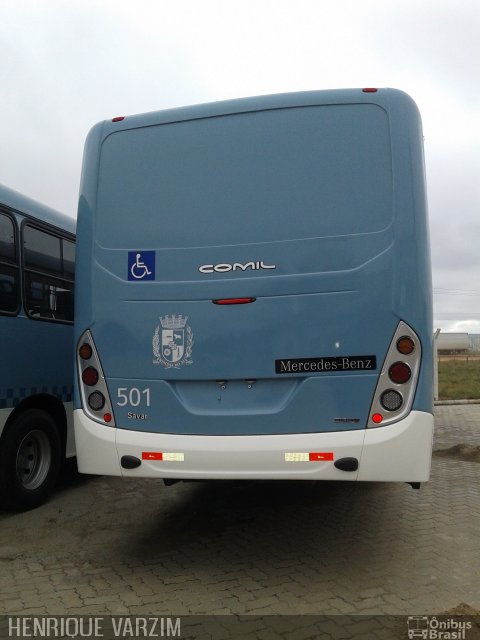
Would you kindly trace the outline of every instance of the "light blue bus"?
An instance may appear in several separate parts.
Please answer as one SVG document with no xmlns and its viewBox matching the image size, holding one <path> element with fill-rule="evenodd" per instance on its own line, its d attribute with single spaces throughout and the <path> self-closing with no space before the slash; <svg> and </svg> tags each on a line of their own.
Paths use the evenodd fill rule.
<svg viewBox="0 0 480 640">
<path fill-rule="evenodd" d="M 429 478 L 433 429 L 431 280 L 421 119 L 414 103 L 404 92 L 388 89 L 360 89 L 294 93 L 235 100 L 126 117 L 98 123 L 86 141 L 79 207 L 76 306 L 77 374 L 74 413 L 78 465 L 81 472 L 178 480 L 215 479 L 271 479 L 405 481 L 416 487 Z"/>
<path fill-rule="evenodd" d="M 5 508 L 26 509 L 37 507 L 52 491 L 64 458 L 75 454 L 72 407 L 73 384 L 72 356 L 74 352 L 73 333 L 73 302 L 75 247 L 75 220 L 0 185 L 0 504 Z"/>
</svg>

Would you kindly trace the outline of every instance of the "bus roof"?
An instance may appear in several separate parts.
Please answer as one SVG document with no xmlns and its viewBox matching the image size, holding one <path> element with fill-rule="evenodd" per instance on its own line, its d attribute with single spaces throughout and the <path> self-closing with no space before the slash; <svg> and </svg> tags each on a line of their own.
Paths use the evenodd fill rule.
<svg viewBox="0 0 480 640">
<path fill-rule="evenodd" d="M 76 221 L 72 218 L 48 206 L 38 202 L 12 189 L 0 184 L 0 206 L 2 205 L 22 214 L 42 221 L 53 226 L 71 233 L 75 235 L 76 225 Z"/>
<path fill-rule="evenodd" d="M 102 128 L 101 136 L 105 137 L 113 132 L 139 127 L 143 127 L 202 118 L 215 117 L 237 113 L 307 106 L 349 104 L 375 104 L 387 109 L 407 107 L 407 112 L 415 111 L 418 118 L 418 109 L 412 98 L 406 93 L 400 90 L 390 88 L 366 89 L 357 88 L 352 89 L 318 90 L 283 93 L 233 99 L 173 108 L 134 115 L 122 116 L 99 122 L 93 129 Z"/>
</svg>

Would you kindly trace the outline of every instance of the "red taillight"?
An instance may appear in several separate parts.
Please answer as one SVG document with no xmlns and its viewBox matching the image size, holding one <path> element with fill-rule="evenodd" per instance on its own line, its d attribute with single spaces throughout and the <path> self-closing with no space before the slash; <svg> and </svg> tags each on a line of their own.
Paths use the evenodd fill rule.
<svg viewBox="0 0 480 640">
<path fill-rule="evenodd" d="M 85 330 L 78 343 L 76 360 L 77 366 L 79 389 L 83 411 L 89 418 L 104 425 L 115 426 L 115 421 L 112 410 L 112 407 L 106 382 L 98 355 L 96 351 L 92 335 L 89 330 Z"/>
<path fill-rule="evenodd" d="M 404 384 L 410 380 L 412 373 L 410 368 L 407 363 L 401 362 L 396 362 L 390 366 L 389 371 L 389 378 L 395 383 L 400 384 Z"/>
<path fill-rule="evenodd" d="M 92 367 L 87 367 L 82 373 L 82 380 L 86 386 L 93 386 L 97 384 L 99 378 L 98 373 L 96 369 Z"/>
<path fill-rule="evenodd" d="M 403 321 L 400 320 L 390 343 L 387 355 L 378 378 L 370 410 L 370 415 L 367 427 L 371 428 L 382 427 L 392 424 L 404 418 L 411 410 L 415 396 L 415 392 L 420 368 L 422 353 L 422 346 L 418 336 L 410 326 Z"/>
</svg>

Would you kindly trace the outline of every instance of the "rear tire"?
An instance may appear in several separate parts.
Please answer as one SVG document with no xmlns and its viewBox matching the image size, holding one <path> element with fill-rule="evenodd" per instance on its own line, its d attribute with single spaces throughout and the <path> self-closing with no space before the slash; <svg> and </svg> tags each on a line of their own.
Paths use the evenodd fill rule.
<svg viewBox="0 0 480 640">
<path fill-rule="evenodd" d="M 31 509 L 43 504 L 54 488 L 60 470 L 62 457 L 61 453 L 62 445 L 59 431 L 53 418 L 43 410 L 37 409 L 30 409 L 16 416 L 8 426 L 2 438 L 0 445 L 0 503 L 5 508 L 18 511 Z"/>
</svg>

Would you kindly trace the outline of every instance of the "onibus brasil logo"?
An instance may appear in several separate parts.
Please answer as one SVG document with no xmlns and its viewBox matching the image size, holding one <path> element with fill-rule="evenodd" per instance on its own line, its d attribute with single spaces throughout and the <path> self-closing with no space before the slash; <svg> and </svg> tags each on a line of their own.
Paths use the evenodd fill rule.
<svg viewBox="0 0 480 640">
<path fill-rule="evenodd" d="M 445 618 L 442 616 L 440 620 L 435 616 L 408 616 L 407 624 L 408 630 L 408 639 L 413 640 L 418 637 L 424 640 L 468 640 L 467 630 L 472 629 L 472 622 L 463 620 L 461 617 Z"/>
<path fill-rule="evenodd" d="M 192 330 L 187 323 L 188 317 L 180 315 L 167 315 L 160 318 L 160 323 L 155 330 L 152 341 L 152 348 L 154 357 L 153 364 L 161 364 L 167 369 L 174 368 L 178 369 L 182 366 L 194 363 L 192 359 L 193 334 Z"/>
</svg>

